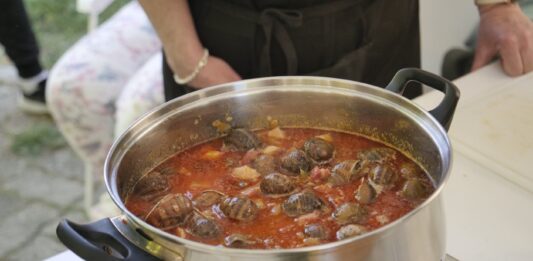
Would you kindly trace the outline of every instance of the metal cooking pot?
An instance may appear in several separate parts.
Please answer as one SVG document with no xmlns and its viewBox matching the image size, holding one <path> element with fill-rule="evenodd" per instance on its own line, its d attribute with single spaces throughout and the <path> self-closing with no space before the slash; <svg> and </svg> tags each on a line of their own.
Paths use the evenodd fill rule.
<svg viewBox="0 0 533 261">
<path fill-rule="evenodd" d="M 86 225 L 79 225 L 64 219 L 58 226 L 57 235 L 66 246 L 85 259 L 93 260 L 284 260 L 441 260 L 445 254 L 445 226 L 440 194 L 448 177 L 451 163 L 451 146 L 445 130 L 449 127 L 459 96 L 459 91 L 452 83 L 438 76 L 416 69 L 403 69 L 396 74 L 390 84 L 384 89 L 357 82 L 330 78 L 298 76 L 276 77 L 247 80 L 222 85 L 194 92 L 161 105 L 137 121 L 114 143 L 105 164 L 105 178 L 107 189 L 115 203 L 124 212 L 121 216 L 102 220 Z M 122 199 L 141 175 L 174 154 L 199 143 L 216 138 L 220 135 L 212 125 L 214 120 L 226 120 L 235 126 L 257 129 L 268 128 L 268 118 L 277 119 L 281 127 L 307 127 L 333 130 L 360 134 L 395 147 L 420 164 L 429 174 L 437 189 L 428 199 L 415 209 L 397 220 L 366 234 L 336 242 L 302 248 L 257 250 L 227 248 L 208 245 L 177 237 L 150 225 L 127 210 Z M 399 94 L 410 81 L 420 82 L 443 92 L 444 97 L 441 103 L 429 113 Z"/>
</svg>

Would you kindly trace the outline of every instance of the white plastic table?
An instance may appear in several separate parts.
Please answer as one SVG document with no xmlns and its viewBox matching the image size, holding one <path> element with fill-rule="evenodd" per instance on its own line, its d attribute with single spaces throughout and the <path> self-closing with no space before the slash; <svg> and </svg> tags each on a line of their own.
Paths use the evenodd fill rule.
<svg viewBox="0 0 533 261">
<path fill-rule="evenodd" d="M 447 229 L 447 253 L 462 261 L 489 260 L 507 260 L 520 261 L 533 260 L 533 73 L 516 78 L 511 78 L 503 74 L 499 64 L 493 64 L 455 81 L 461 92 L 461 96 L 449 134 L 452 143 L 454 159 L 452 173 L 447 185 L 443 192 Z M 441 100 L 436 92 L 425 94 L 414 101 L 427 108 Z"/>
</svg>

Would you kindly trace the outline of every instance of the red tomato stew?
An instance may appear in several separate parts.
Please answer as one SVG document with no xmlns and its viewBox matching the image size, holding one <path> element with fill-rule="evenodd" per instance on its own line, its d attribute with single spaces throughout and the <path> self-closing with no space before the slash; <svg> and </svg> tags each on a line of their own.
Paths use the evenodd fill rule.
<svg viewBox="0 0 533 261">
<path fill-rule="evenodd" d="M 399 218 L 423 202 L 435 190 L 434 185 L 423 170 L 403 154 L 383 144 L 353 134 L 313 129 L 288 128 L 284 129 L 277 128 L 253 133 L 244 129 L 234 129 L 225 137 L 195 146 L 173 156 L 139 179 L 126 200 L 126 206 L 132 212 L 154 226 L 180 237 L 208 244 L 242 248 L 262 249 L 302 247 L 336 241 L 355 236 L 374 230 Z"/>
</svg>

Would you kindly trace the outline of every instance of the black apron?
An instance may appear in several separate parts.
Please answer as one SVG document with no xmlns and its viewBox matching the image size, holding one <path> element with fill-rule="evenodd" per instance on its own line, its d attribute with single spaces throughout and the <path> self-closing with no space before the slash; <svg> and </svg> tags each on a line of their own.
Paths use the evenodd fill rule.
<svg viewBox="0 0 533 261">
<path fill-rule="evenodd" d="M 400 0 L 396 1 L 378 0 L 341 0 L 337 1 L 325 0 L 292 1 L 214 0 L 189 0 L 191 11 L 200 40 L 210 53 L 226 61 L 243 79 L 279 75 L 312 75 L 333 77 L 363 82 L 382 87 L 388 83 L 397 70 L 407 67 L 420 67 L 418 0 Z M 166 101 L 194 90 L 186 86 L 176 84 L 173 79 L 173 74 L 164 57 L 163 62 L 163 70 Z M 408 88 L 407 96 L 414 97 L 420 93 L 419 88 Z"/>
</svg>

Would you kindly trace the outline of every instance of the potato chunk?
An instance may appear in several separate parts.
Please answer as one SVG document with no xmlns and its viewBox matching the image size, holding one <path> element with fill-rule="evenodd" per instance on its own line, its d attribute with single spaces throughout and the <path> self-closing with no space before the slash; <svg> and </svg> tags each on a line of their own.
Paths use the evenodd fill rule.
<svg viewBox="0 0 533 261">
<path fill-rule="evenodd" d="M 262 175 L 254 169 L 246 165 L 244 166 L 238 167 L 233 170 L 231 174 L 231 176 L 237 179 L 255 182 Z"/>
</svg>

